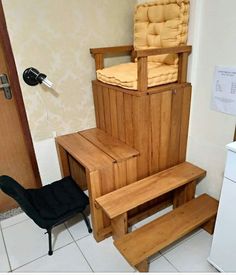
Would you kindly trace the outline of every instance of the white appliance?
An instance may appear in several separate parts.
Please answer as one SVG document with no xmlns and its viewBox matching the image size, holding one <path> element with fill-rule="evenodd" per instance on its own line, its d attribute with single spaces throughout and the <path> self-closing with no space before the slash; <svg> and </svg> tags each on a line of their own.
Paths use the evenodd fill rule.
<svg viewBox="0 0 236 275">
<path fill-rule="evenodd" d="M 236 141 L 225 146 L 228 148 L 223 184 L 219 203 L 219 207 L 216 222 L 212 245 L 210 255 L 208 261 L 217 269 L 222 272 L 236 272 Z"/>
</svg>

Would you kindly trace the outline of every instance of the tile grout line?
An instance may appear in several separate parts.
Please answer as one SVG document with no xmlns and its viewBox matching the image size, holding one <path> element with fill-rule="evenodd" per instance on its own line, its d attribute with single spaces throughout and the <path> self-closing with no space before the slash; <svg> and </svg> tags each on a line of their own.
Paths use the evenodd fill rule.
<svg viewBox="0 0 236 275">
<path fill-rule="evenodd" d="M 77 242 L 74 238 L 66 224 L 65 222 L 64 224 L 65 226 L 71 236 L 75 243 L 75 244 L 83 256 L 89 267 L 90 267 L 92 272 L 94 273 L 94 271 L 90 264 L 86 258 L 82 251 L 77 243 Z M 83 237 L 83 238 L 77 240 L 80 240 L 84 238 L 89 236 L 89 233 L 88 235 Z"/>
<path fill-rule="evenodd" d="M 30 261 L 20 266 L 19 266 L 11 271 L 13 271 L 13 272 L 20 268 L 36 261 L 46 256 L 49 256 L 48 253 L 46 254 L 44 254 L 38 257 L 33 260 Z M 63 246 L 53 250 L 53 254 L 56 250 L 57 251 L 73 243 L 73 241 L 71 241 L 71 242 Z"/>
<path fill-rule="evenodd" d="M 26 220 L 30 220 L 31 219 L 27 217 L 23 220 L 19 221 L 15 223 L 4 227 L 5 228 L 2 227 L 3 230 L 16 225 L 26 221 Z"/>
<path fill-rule="evenodd" d="M 9 256 L 8 253 L 8 252 L 5 240 L 2 227 L 0 225 L 0 229 L 3 241 L 6 254 L 8 263 L 9 265 L 10 271 L 8 272 L 12 272 L 12 269 Z"/>
<path fill-rule="evenodd" d="M 171 262 L 163 255 L 161 256 L 164 257 L 165 260 L 178 272 L 182 272 L 179 270 L 178 269 L 172 262 Z"/>
</svg>

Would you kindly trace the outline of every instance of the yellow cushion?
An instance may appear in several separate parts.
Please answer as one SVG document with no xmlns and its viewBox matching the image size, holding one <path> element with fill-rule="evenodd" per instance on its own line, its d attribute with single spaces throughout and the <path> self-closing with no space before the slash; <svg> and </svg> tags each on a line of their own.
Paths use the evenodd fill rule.
<svg viewBox="0 0 236 275">
<path fill-rule="evenodd" d="M 97 78 L 101 81 L 112 85 L 116 85 L 128 89 L 137 90 L 137 63 L 125 63 L 127 64 L 122 64 L 114 66 L 100 70 L 97 70 Z M 148 87 L 151 87 L 159 85 L 173 82 L 177 81 L 178 67 L 177 65 L 167 65 L 159 63 L 153 62 L 148 62 Z"/>
<path fill-rule="evenodd" d="M 146 49 L 178 46 L 182 44 L 186 44 L 187 40 L 188 23 L 189 15 L 189 0 L 158 0 L 158 1 L 141 4 L 137 5 L 135 13 L 134 22 L 134 49 Z M 152 56 L 148 59 L 149 61 L 165 63 L 166 64 L 177 64 L 178 60 L 177 55 L 173 54 L 168 55 Z"/>
</svg>

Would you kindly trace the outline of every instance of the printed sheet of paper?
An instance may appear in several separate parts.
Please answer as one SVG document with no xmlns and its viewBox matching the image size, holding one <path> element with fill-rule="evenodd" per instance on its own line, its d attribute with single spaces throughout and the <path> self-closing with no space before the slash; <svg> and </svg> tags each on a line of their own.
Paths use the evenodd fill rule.
<svg viewBox="0 0 236 275">
<path fill-rule="evenodd" d="M 216 66 L 215 71 L 213 86 L 212 101 L 212 109 L 218 111 L 229 114 L 234 115 L 236 115 L 236 67 L 228 67 Z"/>
</svg>

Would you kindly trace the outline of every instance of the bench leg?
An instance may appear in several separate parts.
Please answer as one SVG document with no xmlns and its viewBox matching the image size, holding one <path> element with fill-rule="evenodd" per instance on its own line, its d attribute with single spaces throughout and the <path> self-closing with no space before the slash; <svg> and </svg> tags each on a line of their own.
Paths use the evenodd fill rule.
<svg viewBox="0 0 236 275">
<path fill-rule="evenodd" d="M 135 266 L 136 269 L 140 272 L 148 272 L 149 266 L 147 258 L 146 260 L 142 261 L 142 262 L 136 265 Z"/>
<path fill-rule="evenodd" d="M 124 213 L 111 220 L 112 234 L 114 240 L 115 240 L 123 236 L 128 233 L 127 213 Z"/>
<path fill-rule="evenodd" d="M 184 186 L 179 188 L 174 191 L 173 206 L 174 209 L 193 199 L 195 196 L 196 185 L 196 181 L 192 181 Z"/>
<path fill-rule="evenodd" d="M 210 234 L 212 235 L 214 232 L 215 222 L 216 218 L 215 217 L 211 219 L 206 223 L 202 225 L 202 228 Z"/>
</svg>

